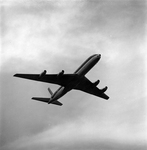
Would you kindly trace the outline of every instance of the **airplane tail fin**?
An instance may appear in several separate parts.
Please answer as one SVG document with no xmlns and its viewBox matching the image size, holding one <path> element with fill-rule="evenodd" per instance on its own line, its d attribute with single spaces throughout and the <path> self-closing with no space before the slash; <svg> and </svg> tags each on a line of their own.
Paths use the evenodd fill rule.
<svg viewBox="0 0 147 150">
<path fill-rule="evenodd" d="M 48 90 L 51 96 L 53 95 L 53 93 L 49 87 Z"/>
<path fill-rule="evenodd" d="M 36 97 L 32 97 L 33 100 L 35 100 L 43 102 L 50 104 L 54 104 L 56 105 L 63 106 L 61 105 L 63 104 L 58 101 L 56 101 L 50 102 L 51 99 L 50 98 L 46 98 Z"/>
</svg>

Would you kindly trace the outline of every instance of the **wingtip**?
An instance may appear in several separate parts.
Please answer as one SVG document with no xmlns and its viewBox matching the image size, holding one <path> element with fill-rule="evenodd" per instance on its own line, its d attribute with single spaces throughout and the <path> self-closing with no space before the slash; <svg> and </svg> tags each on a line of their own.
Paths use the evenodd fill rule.
<svg viewBox="0 0 147 150">
<path fill-rule="evenodd" d="M 106 100 L 109 100 L 109 98 L 108 96 Z"/>
<path fill-rule="evenodd" d="M 30 99 L 34 100 L 38 100 L 37 97 L 33 97 Z"/>
<path fill-rule="evenodd" d="M 18 74 L 14 74 L 13 77 L 18 77 Z"/>
</svg>

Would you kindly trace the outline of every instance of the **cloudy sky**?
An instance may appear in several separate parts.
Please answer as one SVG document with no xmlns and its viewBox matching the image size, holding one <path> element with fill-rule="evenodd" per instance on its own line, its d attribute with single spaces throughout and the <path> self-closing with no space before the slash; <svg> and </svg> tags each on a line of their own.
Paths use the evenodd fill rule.
<svg viewBox="0 0 147 150">
<path fill-rule="evenodd" d="M 65 0 L 6 0 L 0 2 L 0 29 L 1 38 L 0 77 L 0 150 L 34 150 L 38 149 L 49 150 L 72 150 L 76 149 L 83 150 L 125 150 L 145 150 L 147 147 L 147 117 L 146 106 L 147 108 L 146 79 L 146 45 L 145 43 L 146 35 L 145 31 L 146 27 L 146 0 L 90 0 L 73 0 L 69 1 Z M 101 54 L 102 56 L 98 64 L 86 75 L 92 82 L 100 79 L 99 89 L 107 85 L 109 89 L 105 92 L 111 98 L 107 101 L 79 91 L 72 91 L 59 100 L 63 103 L 62 107 L 50 105 L 35 101 L 31 101 L 31 97 L 36 96 L 50 97 L 47 88 L 50 87 L 54 92 L 59 86 L 16 78 L 12 77 L 16 73 L 40 73 L 45 69 L 50 73 L 58 73 L 63 69 L 67 73 L 73 73 L 91 54 Z"/>
</svg>

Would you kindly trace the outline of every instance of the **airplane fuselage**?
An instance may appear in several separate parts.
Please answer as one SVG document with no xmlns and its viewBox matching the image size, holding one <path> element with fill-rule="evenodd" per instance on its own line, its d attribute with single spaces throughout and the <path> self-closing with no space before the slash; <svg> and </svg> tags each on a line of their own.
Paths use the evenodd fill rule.
<svg viewBox="0 0 147 150">
<path fill-rule="evenodd" d="M 69 83 L 69 85 L 65 86 L 67 87 L 62 86 L 52 95 L 50 100 L 49 103 L 53 103 L 52 102 L 57 100 L 68 92 L 74 87 L 80 83 L 80 78 L 81 78 L 88 73 L 95 64 L 100 60 L 101 56 L 100 54 L 96 54 L 91 56 L 73 73 L 76 74 L 79 76 L 79 80 L 74 81 Z"/>
</svg>

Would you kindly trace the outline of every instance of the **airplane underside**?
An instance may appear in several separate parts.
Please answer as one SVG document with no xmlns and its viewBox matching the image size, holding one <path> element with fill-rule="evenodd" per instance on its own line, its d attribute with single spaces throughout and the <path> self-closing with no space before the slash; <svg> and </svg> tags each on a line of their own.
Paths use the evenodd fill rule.
<svg viewBox="0 0 147 150">
<path fill-rule="evenodd" d="M 85 76 L 86 73 L 100 60 L 101 56 L 100 54 L 95 54 L 91 56 L 72 74 L 65 74 L 63 70 L 57 74 L 45 74 L 48 72 L 45 70 L 40 74 L 16 74 L 13 76 L 17 77 L 43 82 L 60 85 L 60 87 L 54 94 L 50 89 L 50 87 L 48 90 L 51 95 L 51 97 L 50 98 L 34 97 L 31 99 L 51 104 L 53 104 L 61 106 L 63 104 L 57 100 L 65 95 L 68 92 L 73 89 L 75 90 L 79 90 L 86 93 L 91 94 L 98 97 L 108 100 L 109 98 L 105 93 L 108 87 L 107 86 L 102 89 L 100 89 L 96 86 L 100 83 L 100 80 L 98 80 L 93 83 L 88 79 Z"/>
</svg>

